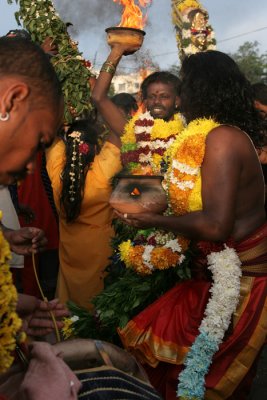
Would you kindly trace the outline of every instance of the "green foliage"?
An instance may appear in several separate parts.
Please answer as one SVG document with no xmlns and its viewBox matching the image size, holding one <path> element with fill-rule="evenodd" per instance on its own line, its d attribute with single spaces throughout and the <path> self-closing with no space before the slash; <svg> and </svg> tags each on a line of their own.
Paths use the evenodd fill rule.
<svg viewBox="0 0 267 400">
<path fill-rule="evenodd" d="M 241 70 L 246 76 L 251 83 L 255 83 L 261 81 L 267 83 L 267 53 L 261 54 L 260 55 L 259 48 L 258 49 L 259 43 L 256 41 L 252 42 L 246 42 L 238 48 L 237 52 L 230 55 L 236 62 Z"/>
<path fill-rule="evenodd" d="M 32 40 L 40 44 L 42 44 L 47 37 L 50 37 L 54 43 L 58 46 L 58 54 L 51 59 L 61 83 L 65 100 L 65 110 L 64 119 L 66 123 L 70 123 L 78 116 L 87 111 L 91 111 L 92 107 L 90 99 L 90 88 L 89 79 L 91 75 L 86 62 L 79 51 L 76 43 L 71 40 L 67 31 L 67 24 L 62 21 L 57 13 L 51 0 L 39 0 L 35 1 L 29 0 L 15 0 L 19 5 L 19 10 L 15 16 L 17 20 L 31 35 Z M 14 0 L 8 0 L 8 4 L 14 2 Z"/>
<path fill-rule="evenodd" d="M 156 270 L 150 275 L 143 276 L 138 274 L 131 269 L 123 268 L 119 271 L 114 272 L 110 271 L 108 278 L 108 283 L 103 291 L 92 300 L 96 310 L 94 314 L 78 307 L 74 303 L 69 303 L 69 307 L 72 313 L 80 318 L 72 324 L 75 332 L 75 336 L 85 338 L 97 338 L 119 344 L 119 338 L 117 332 L 117 328 L 123 328 L 127 322 L 166 292 L 178 282 L 182 280 L 190 278 L 190 271 L 188 265 L 191 258 L 189 251 L 183 264 L 167 270 Z"/>
</svg>

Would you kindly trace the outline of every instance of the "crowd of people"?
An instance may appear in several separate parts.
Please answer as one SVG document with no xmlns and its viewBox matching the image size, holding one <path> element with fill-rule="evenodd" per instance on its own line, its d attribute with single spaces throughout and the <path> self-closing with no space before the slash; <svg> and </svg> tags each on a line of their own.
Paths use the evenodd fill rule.
<svg viewBox="0 0 267 400">
<path fill-rule="evenodd" d="M 158 293 L 153 303 L 146 306 L 123 326 L 117 326 L 122 346 L 142 364 L 145 371 L 124 351 L 110 345 L 91 341 L 107 363 L 111 355 L 122 371 L 126 364 L 138 372 L 136 381 L 126 373 L 120 390 L 128 393 L 128 399 L 142 398 L 155 399 L 245 399 L 250 387 L 257 362 L 266 339 L 267 233 L 265 202 L 265 186 L 261 164 L 265 164 L 267 144 L 266 88 L 264 84 L 252 85 L 229 56 L 216 50 L 201 52 L 184 58 L 179 78 L 168 72 L 154 72 L 141 85 L 142 107 L 129 95 L 109 97 L 108 93 L 117 67 L 124 55 L 139 50 L 128 45 L 113 44 L 93 88 L 92 101 L 107 127 L 104 143 L 99 143 L 96 115 L 84 115 L 67 126 L 62 124 L 64 102 L 58 78 L 45 52 L 30 40 L 15 36 L 0 38 L 0 132 L 1 136 L 0 161 L 0 209 L 10 217 L 2 219 L 0 241 L 0 322 L 6 336 L 0 335 L 0 398 L 33 400 L 52 399 L 77 399 L 81 390 L 91 398 L 117 398 L 102 380 L 102 397 L 92 397 L 101 387 L 94 388 L 85 375 L 78 377 L 61 357 L 64 352 L 64 344 L 51 346 L 45 336 L 65 325 L 61 318 L 69 317 L 68 300 L 87 310 L 93 310 L 92 299 L 104 290 L 106 268 L 112 255 L 111 239 L 115 236 L 112 221 L 115 217 L 133 230 L 134 236 L 123 238 L 117 248 L 116 257 L 142 277 L 156 272 L 174 268 L 189 260 L 191 278 L 181 282 L 178 278 L 165 293 Z M 121 172 L 128 175 L 162 176 L 168 204 L 167 212 L 122 213 L 112 208 L 109 201 L 112 190 L 112 178 Z M 46 289 L 50 299 L 40 299 L 39 293 L 27 291 L 27 283 L 19 282 L 16 276 L 13 284 L 9 268 L 16 259 L 10 256 L 10 251 L 20 256 L 15 266 L 23 270 L 24 258 L 34 263 L 35 255 L 46 251 L 39 259 L 39 270 L 44 282 L 53 281 Z M 22 204 L 30 207 L 37 224 L 28 223 L 20 227 L 16 212 Z M 25 359 L 27 365 L 14 386 L 13 368 Z M 19 202 L 12 200 L 6 185 L 11 188 L 15 183 Z M 26 347 L 22 332 L 39 340 Z M 23 278 L 33 279 L 32 269 Z M 52 243 L 47 253 L 47 237 Z M 24 294 L 17 294 L 14 283 Z M 57 289 L 54 284 L 58 270 Z"/>
</svg>

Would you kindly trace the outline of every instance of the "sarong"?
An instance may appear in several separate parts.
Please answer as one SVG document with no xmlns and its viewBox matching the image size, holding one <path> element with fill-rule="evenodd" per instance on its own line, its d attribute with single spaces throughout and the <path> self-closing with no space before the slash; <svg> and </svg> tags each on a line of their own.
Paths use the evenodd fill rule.
<svg viewBox="0 0 267 400">
<path fill-rule="evenodd" d="M 209 281 L 192 279 L 178 284 L 129 322 L 124 329 L 119 330 L 120 337 L 126 349 L 130 351 L 143 363 L 148 366 L 147 369 L 151 382 L 164 398 L 169 400 L 176 399 L 176 391 L 179 372 L 182 370 L 185 357 L 196 337 L 199 333 L 198 329 L 203 318 L 206 305 L 210 296 L 209 290 L 211 285 Z M 205 379 L 206 392 L 205 399 L 210 400 L 218 400 L 229 399 L 239 386 L 246 378 L 265 342 L 267 329 L 267 306 L 266 302 L 267 286 L 267 223 L 251 234 L 251 235 L 235 245 L 235 249 L 242 263 L 242 271 L 240 295 L 240 301 L 232 319 L 232 323 L 225 335 L 224 342 L 219 346 L 219 351 L 215 353 L 211 367 Z"/>
</svg>

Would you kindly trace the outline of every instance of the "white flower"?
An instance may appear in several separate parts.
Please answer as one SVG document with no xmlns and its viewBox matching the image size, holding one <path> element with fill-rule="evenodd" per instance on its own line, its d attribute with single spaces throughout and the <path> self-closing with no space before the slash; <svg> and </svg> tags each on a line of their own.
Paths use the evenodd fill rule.
<svg viewBox="0 0 267 400">
<path fill-rule="evenodd" d="M 145 133 L 146 134 L 150 134 L 152 129 L 152 126 L 140 126 L 136 125 L 134 129 L 135 134 L 141 134 Z"/>
<path fill-rule="evenodd" d="M 141 153 L 139 157 L 139 161 L 142 163 L 149 163 L 151 159 L 151 153 L 145 154 Z"/>
<path fill-rule="evenodd" d="M 70 319 L 73 323 L 79 320 L 79 316 L 75 315 L 73 315 Z"/>
<path fill-rule="evenodd" d="M 150 245 L 148 245 L 144 247 L 144 251 L 142 257 L 144 263 L 150 270 L 154 270 L 154 268 L 150 261 L 151 259 L 151 253 L 154 248 L 154 246 Z"/>
<path fill-rule="evenodd" d="M 193 189 L 194 187 L 194 182 L 192 181 L 186 180 L 188 181 L 181 181 L 176 178 L 173 173 L 173 170 L 170 174 L 170 180 L 172 184 L 176 185 L 179 189 L 184 191 L 188 189 Z"/>
<path fill-rule="evenodd" d="M 220 344 L 231 321 L 231 316 L 235 311 L 239 300 L 241 269 L 241 262 L 237 254 L 234 249 L 226 247 L 222 252 L 213 252 L 207 257 L 208 261 L 208 267 L 211 271 L 213 276 L 213 284 L 210 290 L 211 294 L 211 297 L 205 309 L 205 317 L 202 321 L 200 327 L 201 332 L 205 331 Z"/>
<path fill-rule="evenodd" d="M 177 239 L 172 239 L 174 240 L 169 240 L 165 245 L 166 248 L 170 248 L 173 252 L 178 252 L 179 254 L 182 250 L 180 245 Z"/>
<path fill-rule="evenodd" d="M 175 169 L 179 170 L 180 172 L 185 173 L 191 175 L 197 175 L 200 169 L 199 167 L 193 168 L 188 165 L 184 163 L 180 163 L 178 160 L 174 159 L 172 163 L 172 167 Z"/>
</svg>

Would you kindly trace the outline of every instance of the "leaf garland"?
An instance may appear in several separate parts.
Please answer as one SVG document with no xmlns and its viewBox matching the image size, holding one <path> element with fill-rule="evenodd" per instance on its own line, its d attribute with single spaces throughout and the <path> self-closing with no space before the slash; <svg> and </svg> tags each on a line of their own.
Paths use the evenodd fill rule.
<svg viewBox="0 0 267 400">
<path fill-rule="evenodd" d="M 19 11 L 14 14 L 18 23 L 23 26 L 30 34 L 33 41 L 42 44 L 47 37 L 50 37 L 54 43 L 58 46 L 58 54 L 52 57 L 51 61 L 55 69 L 61 83 L 65 101 L 64 122 L 68 124 L 72 123 L 74 119 L 84 112 L 90 112 L 93 108 L 91 103 L 90 96 L 91 93 L 89 79 L 91 75 L 90 70 L 90 63 L 82 57 L 82 53 L 78 51 L 77 43 L 72 40 L 67 31 L 67 25 L 60 18 L 51 0 L 6 0 L 11 5 L 14 1 L 20 6 Z"/>
</svg>

